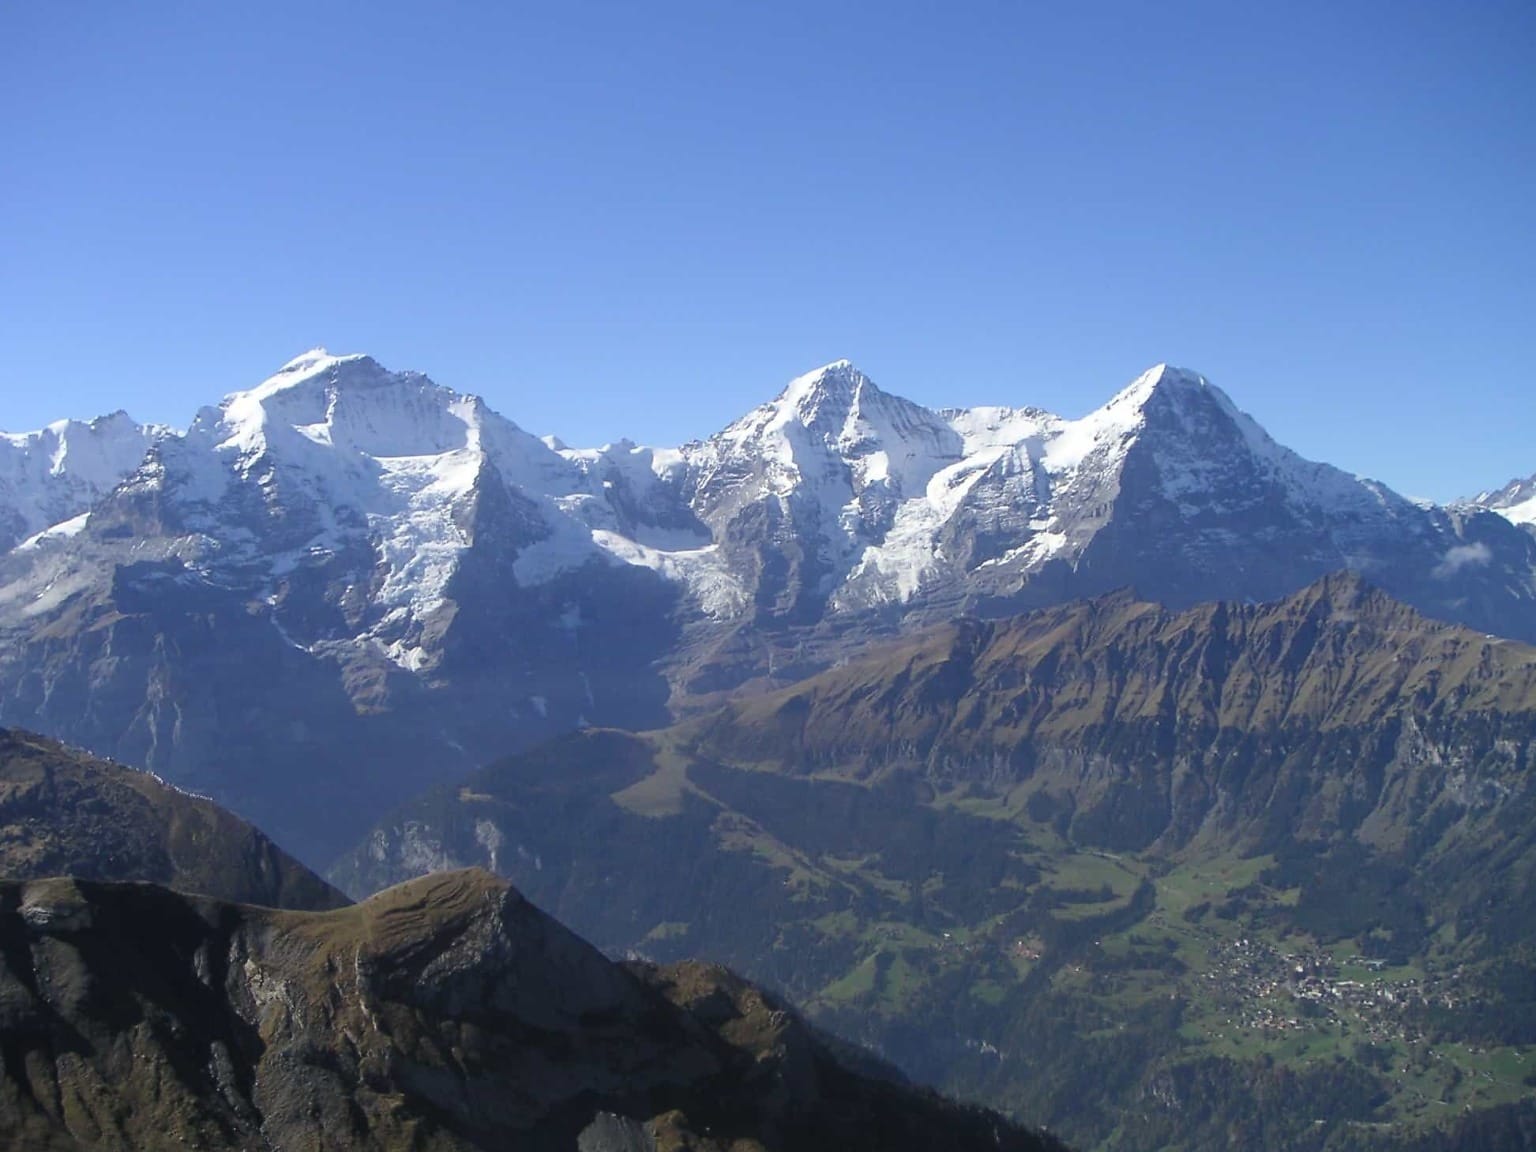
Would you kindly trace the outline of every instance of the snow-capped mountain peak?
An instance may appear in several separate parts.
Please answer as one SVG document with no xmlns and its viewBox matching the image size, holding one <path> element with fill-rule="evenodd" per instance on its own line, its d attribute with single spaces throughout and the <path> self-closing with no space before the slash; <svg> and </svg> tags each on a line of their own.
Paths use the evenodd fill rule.
<svg viewBox="0 0 1536 1152">
<path fill-rule="evenodd" d="M 321 472 L 335 465 L 367 468 L 379 461 L 467 453 L 482 456 L 496 466 L 508 482 L 546 494 L 569 492 L 577 479 L 575 472 L 553 447 L 490 409 L 480 397 L 438 385 L 421 372 L 392 372 L 367 355 L 335 356 L 317 348 L 294 359 L 254 388 L 229 394 L 219 405 L 200 411 L 188 439 L 211 447 L 242 473 L 277 455 Z"/>
<path fill-rule="evenodd" d="M 1536 529 L 1536 475 L 1513 480 L 1498 490 L 1483 492 L 1466 503 L 1498 513 L 1513 523 Z"/>
<path fill-rule="evenodd" d="M 371 456 L 409 456 L 432 455 L 473 446 L 478 400 L 437 385 L 419 372 L 391 373 L 367 355 L 331 356 L 318 349 L 292 361 L 256 387 L 228 395 L 217 409 L 205 409 L 197 424 L 220 437 L 219 449 L 244 453 L 271 446 L 271 438 L 291 432 L 314 443 L 348 449 Z"/>
<path fill-rule="evenodd" d="M 762 405 L 705 442 L 683 449 L 692 473 L 691 489 L 696 510 L 707 521 L 720 526 L 743 506 L 764 497 L 801 499 L 817 506 L 826 523 L 851 522 L 842 510 L 878 493 L 881 502 L 921 493 L 935 472 L 960 457 L 963 439 L 939 414 L 881 390 L 849 361 L 840 360 L 793 379 L 775 399 Z"/>
<path fill-rule="evenodd" d="M 54 476 L 73 475 L 83 481 L 97 485 L 109 485 L 121 477 L 123 461 L 131 459 L 130 470 L 142 456 L 148 441 L 170 430 L 158 426 L 138 424 L 126 411 L 118 410 L 89 420 L 62 419 L 30 432 L 0 434 L 0 457 L 13 467 L 25 456 L 31 469 Z"/>
<path fill-rule="evenodd" d="M 1216 514 L 1231 517 L 1247 506 L 1252 514 L 1264 501 L 1278 501 L 1313 523 L 1344 513 L 1351 524 L 1363 518 L 1400 514 L 1407 502 L 1380 485 L 1322 463 L 1313 462 L 1276 442 L 1257 421 L 1239 408 L 1224 391 L 1198 373 L 1161 363 L 1140 376 L 1099 411 L 1080 423 L 1102 421 L 1121 428 L 1128 444 L 1135 441 L 1159 478 L 1159 491 L 1187 517 Z M 1353 528 L 1343 528 L 1337 542 L 1343 543 Z"/>
<path fill-rule="evenodd" d="M 1147 369 L 1117 394 L 1117 398 L 1129 394 L 1150 394 L 1158 389 L 1179 390 L 1194 392 L 1205 390 L 1215 390 L 1213 385 L 1200 373 L 1165 362 L 1161 362 Z"/>
<path fill-rule="evenodd" d="M 865 388 L 874 389 L 873 382 L 845 358 L 830 363 L 792 380 L 771 404 L 781 420 L 796 418 L 808 425 L 820 422 L 825 424 L 840 423 Z"/>
<path fill-rule="evenodd" d="M 140 425 L 122 410 L 90 420 L 59 420 L 33 432 L 0 433 L 0 551 L 55 525 L 76 518 L 137 468 L 152 445 L 172 434 L 172 430 L 156 425 Z"/>
<path fill-rule="evenodd" d="M 295 359 L 251 389 L 228 394 L 218 406 L 203 409 L 185 436 L 166 443 L 129 482 L 127 496 L 149 496 L 184 563 L 214 580 L 253 580 L 252 593 L 279 608 L 295 578 L 351 581 L 352 640 L 378 642 L 395 663 L 417 668 L 426 658 L 421 631 L 451 597 L 449 585 L 491 515 L 505 536 L 498 546 L 513 557 L 536 541 L 553 541 L 563 562 L 579 563 L 595 551 L 588 533 L 555 505 L 584 484 L 580 470 L 551 447 L 493 411 L 479 398 L 437 384 L 419 372 L 392 372 L 364 355 L 333 356 L 318 348 Z M 288 634 L 300 645 L 323 639 L 302 622 L 291 622 Z"/>
<path fill-rule="evenodd" d="M 1255 423 L 1238 409 L 1225 392 L 1197 372 L 1162 363 L 1145 371 L 1113 397 L 1099 412 L 1128 426 L 1138 422 L 1147 412 L 1161 412 L 1187 420 L 1199 413 L 1220 416 L 1244 426 L 1245 438 L 1251 432 L 1266 436 Z"/>
<path fill-rule="evenodd" d="M 716 438 L 744 444 L 757 442 L 792 425 L 813 431 L 822 439 L 837 439 L 866 391 L 870 398 L 881 395 L 870 380 L 847 360 L 838 360 L 792 379 L 774 399 L 754 409 L 725 429 Z"/>
<path fill-rule="evenodd" d="M 317 346 L 295 357 L 280 367 L 271 379 L 275 379 L 286 374 L 309 374 L 318 368 L 340 359 L 362 359 L 361 355 L 357 354 L 341 357 L 334 357 L 324 346 Z"/>
<path fill-rule="evenodd" d="M 1247 420 L 1223 393 L 1198 373 L 1161 363 L 1142 373 L 1099 408 L 1076 420 L 1063 420 L 1041 413 L 1040 429 L 1045 441 L 1042 461 L 1048 471 L 1059 474 L 1076 470 L 1092 455 L 1101 468 L 1111 466 L 1154 423 L 1167 427 L 1187 428 L 1193 423 L 1214 418 L 1238 422 Z"/>
</svg>

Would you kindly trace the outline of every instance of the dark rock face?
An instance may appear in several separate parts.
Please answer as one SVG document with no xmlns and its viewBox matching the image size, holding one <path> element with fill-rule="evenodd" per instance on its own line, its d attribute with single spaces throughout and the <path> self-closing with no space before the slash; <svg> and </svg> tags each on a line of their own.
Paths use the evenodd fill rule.
<svg viewBox="0 0 1536 1152">
<path fill-rule="evenodd" d="M 303 916 L 185 897 L 155 887 L 58 880 L 0 884 L 0 1139 L 17 1148 L 194 1147 L 204 1148 L 461 1149 L 511 1146 L 534 1149 L 1033 1149 L 1054 1146 L 990 1115 L 848 1071 L 795 1016 L 722 970 L 699 967 L 620 969 L 484 873 L 458 873 L 416 882 L 349 909 Z"/>
<path fill-rule="evenodd" d="M 345 906 L 347 899 L 249 825 L 205 799 L 172 788 L 147 773 L 93 759 L 45 738 L 0 728 L 0 878 L 27 879 L 69 875 L 89 879 L 151 882 L 224 900 L 280 908 L 320 910 Z"/>
<path fill-rule="evenodd" d="M 869 778 L 891 770 L 914 770 L 937 786 L 976 785 L 998 790 L 1026 781 L 1071 815 L 1062 826 L 1078 843 L 1110 849 L 1181 848 L 1201 834 L 1255 848 L 1281 838 L 1344 834 L 1397 846 L 1426 826 L 1465 816 L 1471 795 L 1520 802 L 1530 787 L 1524 748 L 1536 718 L 1536 649 L 1432 621 L 1351 575 L 1338 575 L 1265 606 L 1215 603 L 1176 613 L 1121 594 L 992 623 L 963 621 L 773 695 L 742 701 L 694 722 L 689 747 L 694 756 L 739 764 L 768 764 L 793 775 L 828 770 Z M 1350 777 L 1346 793 L 1329 783 L 1339 773 Z"/>
</svg>

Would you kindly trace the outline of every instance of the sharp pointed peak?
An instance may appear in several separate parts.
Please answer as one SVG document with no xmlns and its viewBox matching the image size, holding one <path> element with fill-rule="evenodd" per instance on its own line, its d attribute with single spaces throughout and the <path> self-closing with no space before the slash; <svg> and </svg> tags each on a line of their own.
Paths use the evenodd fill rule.
<svg viewBox="0 0 1536 1152">
<path fill-rule="evenodd" d="M 348 387 L 363 386 L 393 380 L 428 380 L 422 374 L 410 371 L 392 372 L 372 357 L 364 353 L 332 354 L 323 347 L 315 347 L 291 359 L 273 374 L 253 387 L 237 390 L 227 394 L 219 406 L 226 409 L 239 404 L 260 403 L 281 394 L 297 394 L 333 380 Z"/>
<path fill-rule="evenodd" d="M 734 441 L 781 428 L 789 424 L 817 425 L 825 428 L 842 423 L 863 399 L 887 396 L 848 359 L 838 359 L 791 379 L 774 398 L 760 405 L 717 434 Z"/>
<path fill-rule="evenodd" d="M 1227 394 L 1201 373 L 1164 362 L 1147 369 L 1113 397 L 1103 411 L 1126 414 L 1141 413 L 1152 407 L 1186 411 L 1202 407 L 1214 407 L 1255 435 L 1263 437 L 1262 430 L 1240 411 Z"/>
<path fill-rule="evenodd" d="M 840 407 L 845 407 L 852 403 L 862 394 L 879 395 L 879 388 L 848 359 L 839 359 L 792 379 L 781 392 L 774 402 L 777 407 L 792 407 L 806 414 L 830 401 Z"/>
<path fill-rule="evenodd" d="M 1157 394 L 1170 394 L 1207 392 L 1225 396 L 1200 373 L 1163 362 L 1155 365 L 1143 372 L 1117 394 L 1110 403 L 1115 404 L 1126 402 L 1141 404 Z"/>
<path fill-rule="evenodd" d="M 1277 606 L 1318 613 L 1330 619 L 1353 620 L 1364 614 L 1368 617 L 1422 616 L 1418 611 L 1386 591 L 1367 575 L 1355 569 L 1344 568 L 1328 573 L 1276 602 Z"/>
<path fill-rule="evenodd" d="M 837 359 L 792 379 L 784 389 L 784 395 L 816 389 L 834 389 L 840 387 L 852 388 L 861 383 L 872 383 L 849 359 Z"/>
<path fill-rule="evenodd" d="M 1182 384 L 1203 387 L 1208 386 L 1208 382 L 1204 376 L 1196 371 L 1171 364 L 1167 362 L 1161 362 L 1148 369 L 1143 375 L 1156 383 L 1174 385 Z"/>
</svg>

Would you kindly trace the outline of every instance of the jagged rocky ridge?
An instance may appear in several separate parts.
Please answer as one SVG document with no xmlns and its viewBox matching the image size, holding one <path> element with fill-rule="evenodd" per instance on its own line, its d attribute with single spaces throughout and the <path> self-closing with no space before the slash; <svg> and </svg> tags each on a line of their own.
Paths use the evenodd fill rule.
<svg viewBox="0 0 1536 1152">
<path fill-rule="evenodd" d="M 153 425 L 138 425 L 126 412 L 120 411 L 90 421 L 60 420 L 40 430 L 23 433 L 0 433 L 0 553 L 32 539 L 35 534 L 51 530 L 51 536 L 66 536 L 81 526 L 75 521 L 140 465 L 150 447 L 172 434 L 170 429 Z"/>
<path fill-rule="evenodd" d="M 361 357 L 300 356 L 267 381 L 198 414 L 184 435 L 154 434 L 142 462 L 68 525 L 0 555 L 0 722 L 42 730 L 210 793 L 271 829 L 308 859 L 326 859 L 392 803 L 513 748 L 586 724 L 649 728 L 721 690 L 796 679 L 846 658 L 864 642 L 962 612 L 988 617 L 1124 587 L 1176 607 L 1218 597 L 1259 600 L 1285 594 L 1336 568 L 1355 568 L 1420 609 L 1491 632 L 1536 639 L 1536 538 L 1482 508 L 1430 508 L 1281 448 L 1201 376 L 1160 365 L 1080 421 L 1025 407 L 932 411 L 883 392 L 845 361 L 793 380 L 781 395 L 707 440 L 667 451 L 623 443 L 589 451 L 534 438 L 478 400 Z"/>
<path fill-rule="evenodd" d="M 282 908 L 318 910 L 344 906 L 348 899 L 248 824 L 203 797 L 190 795 L 147 773 L 99 760 L 32 733 L 0 729 L 0 878 L 16 880 L 66 875 L 88 879 L 150 882 L 219 899 Z"/>
<path fill-rule="evenodd" d="M 788 690 L 731 704 L 687 730 L 699 756 L 802 774 L 831 770 L 857 780 L 908 767 L 939 787 L 1006 788 L 1024 779 L 1057 809 L 1074 842 L 1109 849 L 1182 848 L 1203 837 L 1260 849 L 1284 841 L 1347 836 L 1426 861 L 1451 826 L 1527 802 L 1532 768 L 1525 743 L 1536 719 L 1536 649 L 1427 619 L 1349 572 L 1327 578 L 1284 600 L 1254 606 L 1219 602 L 1176 612 L 1122 593 L 1000 622 L 961 621 L 916 638 L 911 645 L 831 671 Z"/>
<path fill-rule="evenodd" d="M 0 884 L 0 1140 L 13 1147 L 70 1150 L 186 1146 L 210 1149 L 439 1150 L 505 1147 L 613 1152 L 734 1152 L 830 1149 L 1048 1149 L 1058 1145 L 979 1110 L 963 1108 L 840 1062 L 832 1049 L 782 1004 L 720 969 L 696 964 L 619 967 L 545 916 L 500 880 L 472 872 L 434 876 L 330 913 L 281 912 L 180 895 L 155 887 L 60 879 Z"/>
<path fill-rule="evenodd" d="M 1500 489 L 1482 492 L 1467 503 L 1471 506 L 1496 512 L 1515 523 L 1536 531 L 1536 475 L 1514 479 Z"/>
</svg>

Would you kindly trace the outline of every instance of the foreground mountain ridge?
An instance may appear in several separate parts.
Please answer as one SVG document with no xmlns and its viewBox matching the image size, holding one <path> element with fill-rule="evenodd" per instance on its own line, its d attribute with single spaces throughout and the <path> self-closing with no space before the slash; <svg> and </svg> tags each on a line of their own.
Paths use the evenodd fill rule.
<svg viewBox="0 0 1536 1152">
<path fill-rule="evenodd" d="M 960 614 L 992 617 L 1127 587 L 1177 608 L 1209 599 L 1273 600 L 1337 568 L 1354 568 L 1421 610 L 1495 633 L 1536 640 L 1536 537 L 1486 509 L 1428 507 L 1281 448 L 1204 377 L 1161 364 L 1079 421 L 1028 408 L 927 409 L 883 391 L 845 360 L 795 379 L 776 397 L 709 439 L 666 450 L 620 444 L 581 450 L 532 436 L 479 400 L 366 358 L 311 351 L 256 387 L 199 412 L 185 433 L 156 435 L 138 466 L 68 523 L 0 556 L 0 722 L 39 730 L 163 774 L 236 807 L 314 861 L 328 858 L 392 803 L 513 748 L 586 725 L 652 728 L 724 691 L 790 682 L 846 659 L 867 642 Z M 355 826 L 319 818 L 324 807 L 353 808 L 366 796 Z M 295 809 L 285 796 L 312 792 L 318 804 Z"/>
<path fill-rule="evenodd" d="M 136 770 L 94 760 L 39 736 L 0 730 L 0 1141 L 15 1147 L 89 1149 L 160 1147 L 468 1148 L 495 1145 L 630 1152 L 665 1149 L 1056 1147 L 994 1117 L 903 1086 L 895 1070 L 813 1033 L 782 1004 L 721 968 L 699 963 L 620 969 L 528 905 L 502 881 L 477 872 L 433 876 L 356 906 L 232 815 Z"/>
<path fill-rule="evenodd" d="M 686 964 L 664 969 L 616 966 L 487 873 L 431 876 L 343 910 L 306 913 L 282 912 L 175 894 L 159 888 L 64 879 L 0 883 L 0 1136 L 11 1146 L 54 1149 L 153 1147 L 449 1150 L 492 1147 L 719 1152 L 787 1149 L 1045 1149 L 1058 1147 L 1001 1119 L 845 1066 L 819 1037 L 776 1001 L 720 969 Z"/>
</svg>

